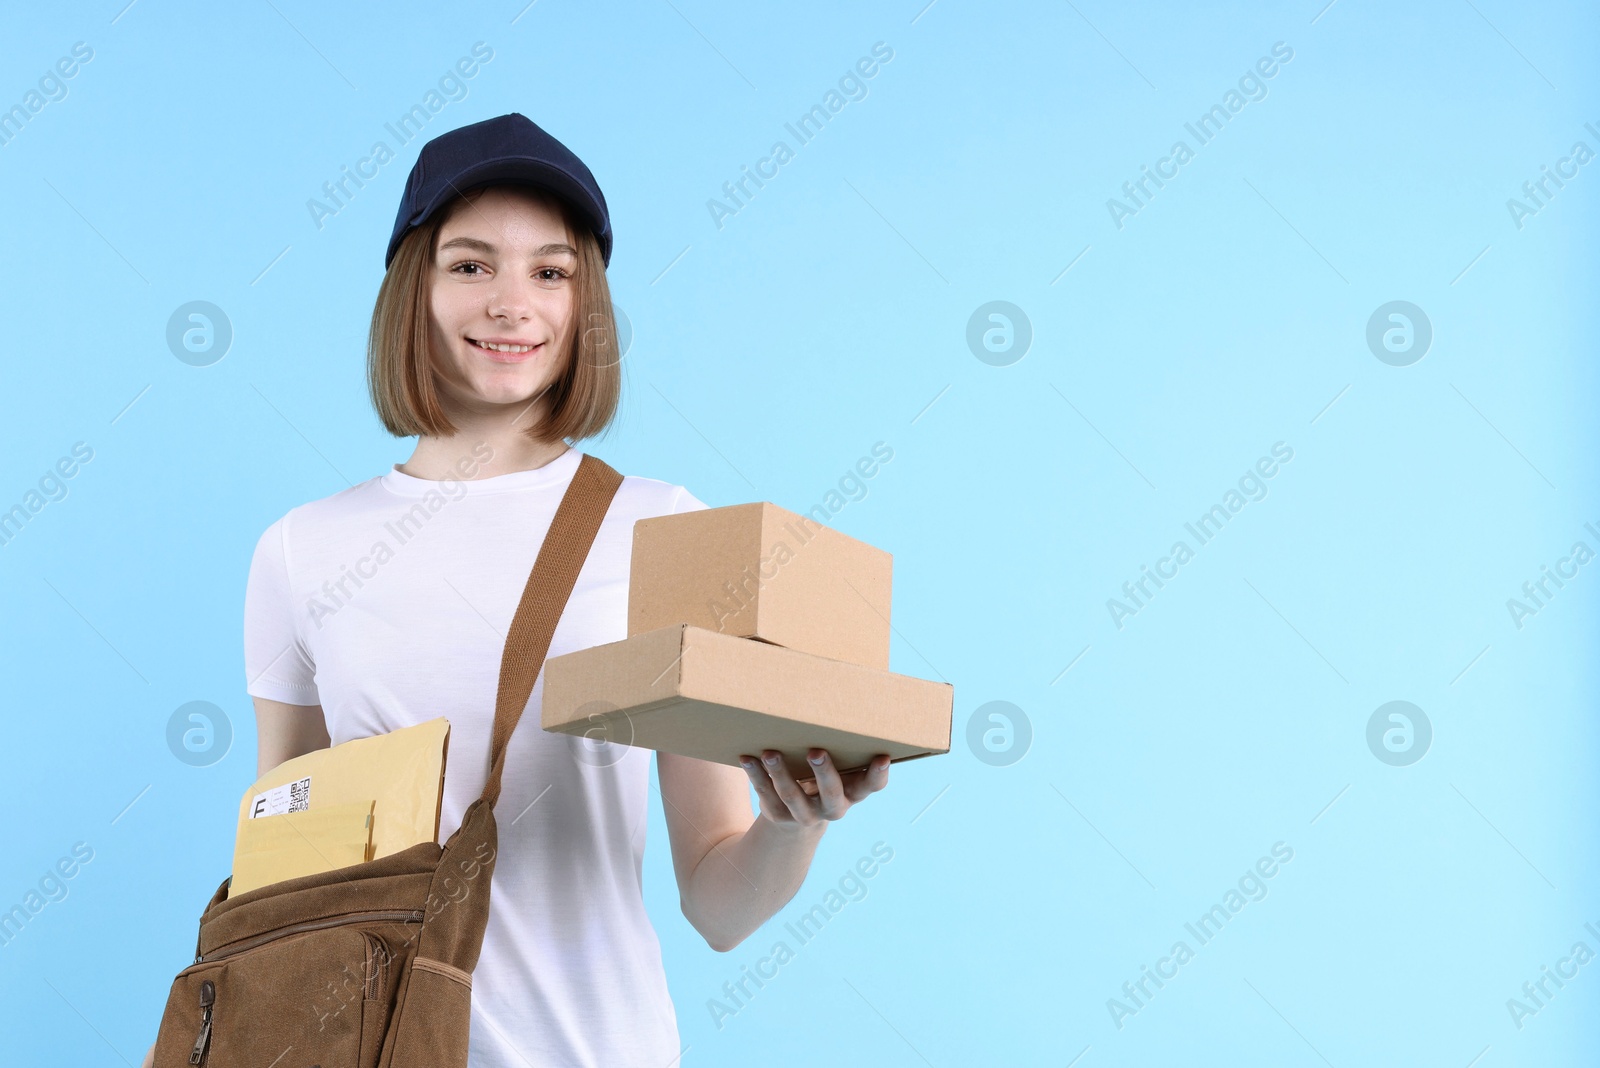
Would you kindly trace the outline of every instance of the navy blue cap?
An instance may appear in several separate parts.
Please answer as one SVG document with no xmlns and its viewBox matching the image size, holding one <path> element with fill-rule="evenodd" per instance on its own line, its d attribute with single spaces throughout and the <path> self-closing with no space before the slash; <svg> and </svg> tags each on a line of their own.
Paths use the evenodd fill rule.
<svg viewBox="0 0 1600 1068">
<path fill-rule="evenodd" d="M 555 193 L 569 202 L 598 238 L 605 263 L 609 265 L 613 242 L 606 200 L 588 167 L 569 149 L 522 114 L 511 113 L 446 132 L 426 143 L 409 175 L 385 258 L 387 270 L 405 234 L 427 221 L 458 194 L 480 186 L 503 183 L 527 184 Z"/>
</svg>

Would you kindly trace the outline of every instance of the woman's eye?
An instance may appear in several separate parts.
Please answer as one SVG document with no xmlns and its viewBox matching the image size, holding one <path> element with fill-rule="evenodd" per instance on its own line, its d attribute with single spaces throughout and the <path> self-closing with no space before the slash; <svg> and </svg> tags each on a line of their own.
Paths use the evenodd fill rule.
<svg viewBox="0 0 1600 1068">
<path fill-rule="evenodd" d="M 472 277 L 482 273 L 482 265 L 471 261 L 467 261 L 458 264 L 451 268 L 451 273 L 462 273 Z M 469 268 L 473 269 L 470 273 L 466 270 Z"/>
<path fill-rule="evenodd" d="M 566 272 L 556 268 L 548 267 L 539 270 L 536 274 L 542 281 L 555 281 L 566 277 Z"/>
</svg>

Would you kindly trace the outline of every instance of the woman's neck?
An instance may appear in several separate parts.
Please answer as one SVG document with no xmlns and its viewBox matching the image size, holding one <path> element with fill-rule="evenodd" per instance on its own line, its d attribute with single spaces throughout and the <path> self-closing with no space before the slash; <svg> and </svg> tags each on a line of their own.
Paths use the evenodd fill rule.
<svg viewBox="0 0 1600 1068">
<path fill-rule="evenodd" d="M 466 428 L 449 437 L 422 436 L 412 455 L 399 469 L 403 474 L 434 481 L 457 479 L 475 480 L 511 472 L 541 468 L 564 454 L 569 447 L 565 442 L 543 443 L 533 441 L 525 434 L 525 423 L 518 426 Z"/>
</svg>

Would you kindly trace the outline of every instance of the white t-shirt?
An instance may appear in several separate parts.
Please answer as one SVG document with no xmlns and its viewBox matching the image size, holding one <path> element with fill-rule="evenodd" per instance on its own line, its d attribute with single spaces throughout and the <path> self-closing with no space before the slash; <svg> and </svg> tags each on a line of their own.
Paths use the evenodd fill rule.
<svg viewBox="0 0 1600 1068">
<path fill-rule="evenodd" d="M 571 448 L 544 467 L 473 480 L 427 481 L 396 470 L 291 510 L 266 530 L 255 551 L 247 585 L 244 632 L 248 694 L 297 705 L 322 705 L 332 744 L 447 716 L 451 729 L 439 841 L 446 840 L 485 784 L 503 640 L 553 515 L 582 457 Z M 679 1039 L 656 936 L 643 905 L 641 871 L 647 823 L 649 751 L 541 731 L 542 671 L 510 744 L 497 813 L 499 844 L 488 925 L 472 987 L 471 1068 L 668 1066 L 680 1055 Z M 680 485 L 626 476 L 608 512 L 552 639 L 550 657 L 625 638 L 633 523 L 641 518 L 706 508 Z"/>
</svg>

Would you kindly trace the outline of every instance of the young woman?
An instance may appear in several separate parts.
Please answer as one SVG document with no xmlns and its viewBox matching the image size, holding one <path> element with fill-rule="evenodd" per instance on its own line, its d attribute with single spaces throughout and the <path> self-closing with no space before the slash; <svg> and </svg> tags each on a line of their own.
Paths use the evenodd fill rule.
<svg viewBox="0 0 1600 1068">
<path fill-rule="evenodd" d="M 420 438 L 411 457 L 383 475 L 291 510 L 266 530 L 256 549 L 247 584 L 245 634 L 248 686 L 258 718 L 259 773 L 313 749 L 446 716 L 453 725 L 439 840 L 447 838 L 484 785 L 502 645 L 534 558 L 581 454 L 570 442 L 598 434 L 615 415 L 621 378 L 606 272 L 611 235 L 603 198 L 583 163 L 523 116 L 512 114 L 447 133 L 425 147 L 409 182 L 370 329 L 369 383 L 378 415 L 391 434 Z M 539 731 L 540 683 L 510 744 L 498 814 L 499 844 L 490 918 L 473 984 L 470 1063 L 476 1068 L 525 1068 L 529 1065 L 668 1068 L 681 1051 L 655 934 L 643 906 L 640 876 L 649 798 L 649 752 Z M 827 824 L 887 782 L 888 756 L 842 777 L 822 750 L 812 750 L 816 792 L 802 790 L 771 751 L 751 755 L 743 770 L 661 753 L 655 758 L 682 912 L 714 950 L 731 951 L 794 896 Z M 625 638 L 632 526 L 637 519 L 706 507 L 679 485 L 628 476 L 618 491 L 555 633 L 550 657 Z M 444 171 L 449 191 L 433 208 L 417 202 Z"/>
</svg>

